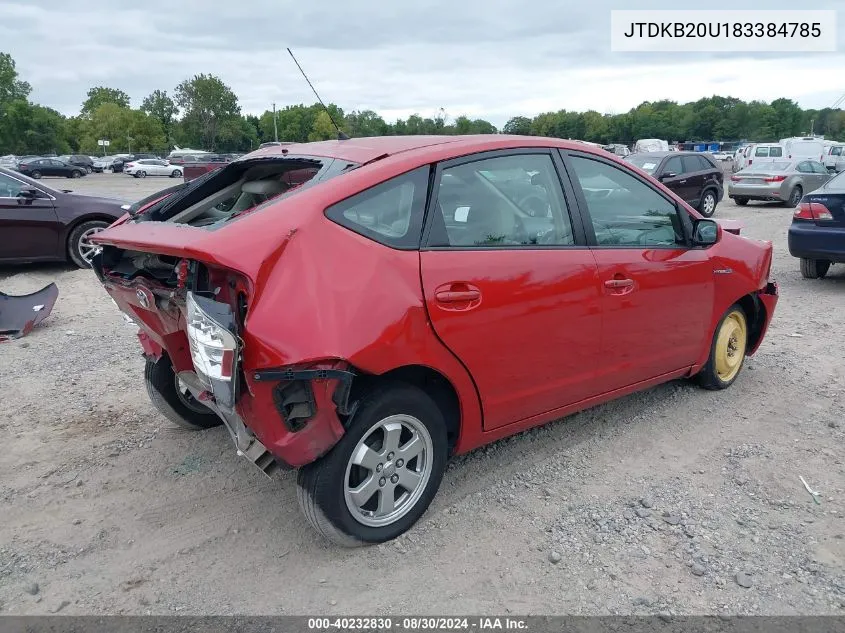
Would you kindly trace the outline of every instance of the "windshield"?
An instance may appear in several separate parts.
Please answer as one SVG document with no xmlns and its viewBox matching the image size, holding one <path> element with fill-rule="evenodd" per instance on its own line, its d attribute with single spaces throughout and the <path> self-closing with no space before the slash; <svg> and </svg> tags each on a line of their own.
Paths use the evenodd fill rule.
<svg viewBox="0 0 845 633">
<path fill-rule="evenodd" d="M 651 175 L 656 169 L 662 158 L 639 154 L 634 154 L 625 158 L 626 161 L 630 162 Z"/>
<path fill-rule="evenodd" d="M 765 165 L 765 171 L 785 171 L 789 170 L 793 163 L 786 161 L 776 161 Z"/>
</svg>

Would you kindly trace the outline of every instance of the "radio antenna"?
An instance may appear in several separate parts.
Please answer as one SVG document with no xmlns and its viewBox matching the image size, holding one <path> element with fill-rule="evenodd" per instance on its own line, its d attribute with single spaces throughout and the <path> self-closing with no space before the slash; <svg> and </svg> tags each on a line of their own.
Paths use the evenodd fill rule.
<svg viewBox="0 0 845 633">
<path fill-rule="evenodd" d="M 288 46 L 287 51 L 290 55 L 316 97 L 338 133 L 337 140 L 348 140 L 349 138 L 340 128 L 332 117 L 331 113 L 322 100 L 289 47 Z"/>
</svg>

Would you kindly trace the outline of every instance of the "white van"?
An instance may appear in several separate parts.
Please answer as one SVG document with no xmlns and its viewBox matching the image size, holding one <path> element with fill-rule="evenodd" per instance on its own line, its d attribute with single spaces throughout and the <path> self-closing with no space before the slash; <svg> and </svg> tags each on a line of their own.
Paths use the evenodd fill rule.
<svg viewBox="0 0 845 633">
<path fill-rule="evenodd" d="M 826 149 L 822 161 L 827 169 L 837 173 L 841 171 L 845 171 L 845 143 L 831 143 Z"/>
<path fill-rule="evenodd" d="M 751 146 L 744 162 L 744 168 L 752 167 L 764 163 L 769 163 L 784 158 L 785 154 L 783 146 L 778 143 L 759 143 Z"/>
<path fill-rule="evenodd" d="M 750 144 L 738 148 L 734 153 L 733 162 L 731 166 L 732 172 L 738 171 L 746 167 L 748 158 L 754 147 L 754 144 Z"/>
<path fill-rule="evenodd" d="M 670 150 L 668 142 L 666 140 L 654 139 L 641 139 L 636 141 L 633 151 L 635 152 L 651 152 L 668 151 Z"/>
<path fill-rule="evenodd" d="M 780 140 L 780 144 L 783 146 L 786 158 L 793 160 L 800 159 L 807 159 L 822 162 L 824 154 L 824 143 L 823 139 L 812 137 L 794 137 Z"/>
</svg>

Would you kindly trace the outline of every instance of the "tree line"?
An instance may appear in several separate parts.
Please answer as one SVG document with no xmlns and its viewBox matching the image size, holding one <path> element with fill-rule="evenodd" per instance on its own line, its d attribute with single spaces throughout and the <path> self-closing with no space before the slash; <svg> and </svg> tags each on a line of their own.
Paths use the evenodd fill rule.
<svg viewBox="0 0 845 633">
<path fill-rule="evenodd" d="M 671 141 L 703 141 L 736 140 L 770 141 L 813 132 L 835 140 L 845 140 L 845 111 L 839 109 L 803 110 L 791 99 L 779 98 L 770 103 L 715 96 L 684 104 L 668 100 L 643 103 L 623 114 L 604 114 L 594 111 L 579 112 L 563 110 L 510 118 L 500 131 L 487 120 L 459 116 L 451 120 L 442 108 L 435 117 L 423 117 L 417 114 L 390 123 L 372 110 L 346 112 L 336 104 L 328 104 L 328 114 L 319 103 L 288 105 L 275 112 L 268 110 L 259 116 L 242 113 L 237 96 L 219 77 L 203 73 L 184 80 L 171 91 L 155 90 L 134 109 L 127 93 L 115 87 L 92 86 L 81 105 L 79 115 L 67 117 L 53 109 L 30 101 L 31 85 L 19 77 L 13 57 L 0 52 L 0 154 L 74 153 L 93 154 L 104 153 L 97 140 L 109 139 L 108 153 L 151 151 L 165 153 L 175 145 L 221 152 L 245 152 L 257 148 L 260 143 L 275 140 L 301 142 L 336 138 L 335 122 L 348 136 L 408 135 L 493 134 L 498 132 L 585 140 L 600 143 L 622 143 L 630 146 L 638 138 L 659 138 Z"/>
</svg>

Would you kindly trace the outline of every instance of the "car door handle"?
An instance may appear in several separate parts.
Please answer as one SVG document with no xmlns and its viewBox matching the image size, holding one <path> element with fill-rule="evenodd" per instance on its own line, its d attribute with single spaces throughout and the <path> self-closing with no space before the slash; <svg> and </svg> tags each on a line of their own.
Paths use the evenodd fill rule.
<svg viewBox="0 0 845 633">
<path fill-rule="evenodd" d="M 435 293 L 435 298 L 442 303 L 447 303 L 468 302 L 478 300 L 481 295 L 480 291 L 476 289 L 468 289 L 466 290 L 448 290 Z"/>
<path fill-rule="evenodd" d="M 630 279 L 613 279 L 603 282 L 606 288 L 615 290 L 633 287 L 634 281 Z"/>
<path fill-rule="evenodd" d="M 683 184 L 687 182 L 687 179 L 686 179 L 679 181 L 679 184 Z"/>
</svg>

